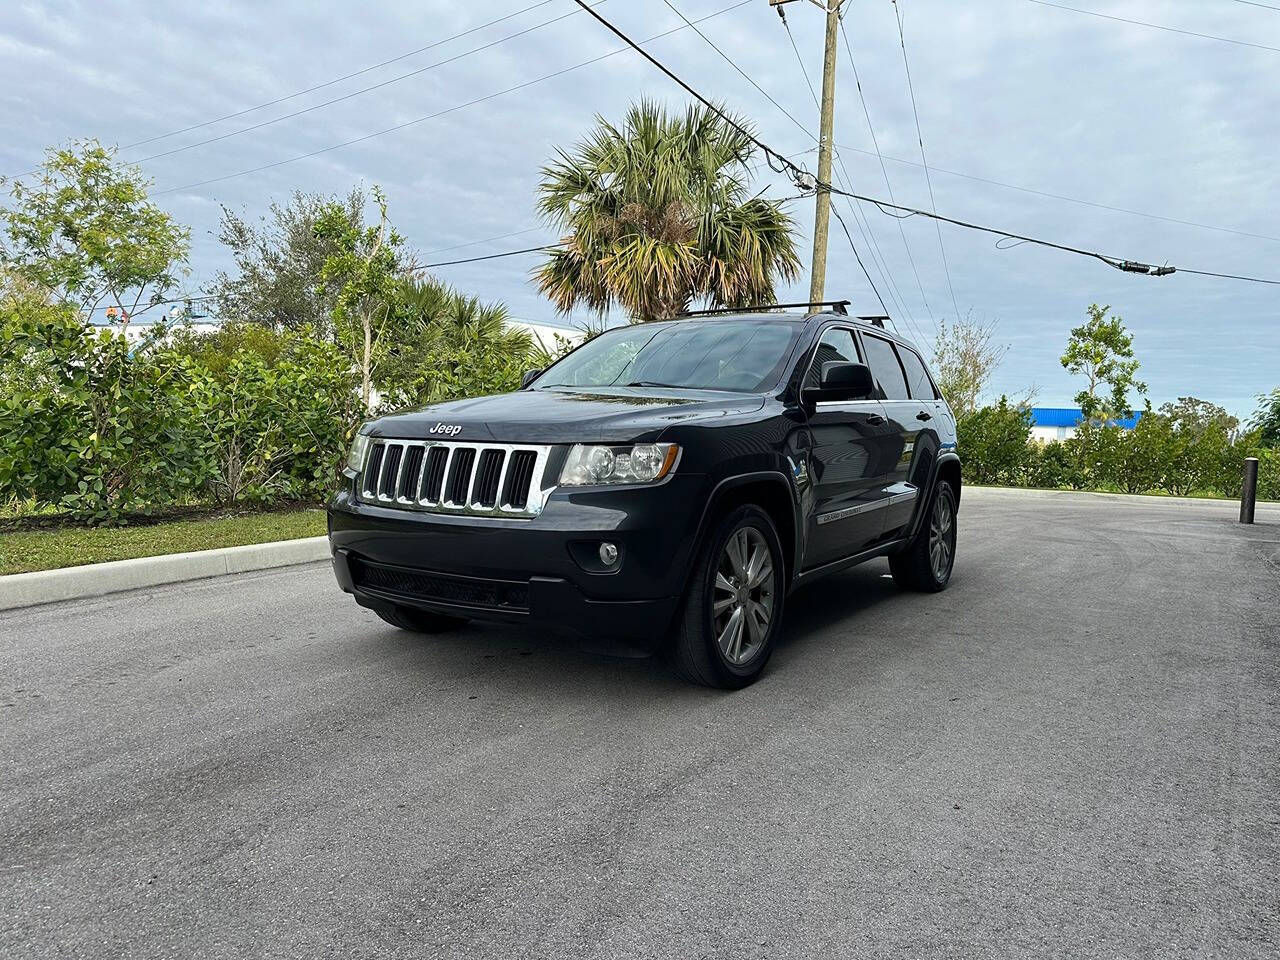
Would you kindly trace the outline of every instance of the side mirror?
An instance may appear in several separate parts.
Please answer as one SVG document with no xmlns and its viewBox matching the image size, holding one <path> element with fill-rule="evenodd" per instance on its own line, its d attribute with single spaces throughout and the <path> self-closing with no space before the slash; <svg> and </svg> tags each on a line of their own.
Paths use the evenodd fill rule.
<svg viewBox="0 0 1280 960">
<path fill-rule="evenodd" d="M 524 372 L 521 379 L 521 389 L 525 388 L 544 371 L 541 369 L 531 369 Z"/>
<path fill-rule="evenodd" d="M 808 402 L 827 401 L 846 401 L 871 399 L 877 390 L 869 366 L 859 363 L 836 361 L 827 361 L 822 364 L 820 379 L 820 385 L 816 388 L 809 388 L 803 391 L 803 398 Z"/>
</svg>

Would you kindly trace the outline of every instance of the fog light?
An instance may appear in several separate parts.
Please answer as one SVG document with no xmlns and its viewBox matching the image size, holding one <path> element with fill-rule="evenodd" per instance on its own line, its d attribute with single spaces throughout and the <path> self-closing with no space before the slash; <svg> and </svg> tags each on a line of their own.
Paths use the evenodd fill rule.
<svg viewBox="0 0 1280 960">
<path fill-rule="evenodd" d="M 610 542 L 601 542 L 598 553 L 601 561 L 605 566 L 611 566 L 615 564 L 618 558 L 619 552 L 617 546 Z"/>
</svg>

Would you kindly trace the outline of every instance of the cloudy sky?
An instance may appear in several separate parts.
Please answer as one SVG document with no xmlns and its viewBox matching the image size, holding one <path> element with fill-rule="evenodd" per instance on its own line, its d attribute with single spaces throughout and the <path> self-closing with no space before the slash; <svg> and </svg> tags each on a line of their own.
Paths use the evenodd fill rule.
<svg viewBox="0 0 1280 960">
<path fill-rule="evenodd" d="M 157 200 L 193 230 L 192 288 L 228 262 L 214 237 L 222 203 L 253 217 L 296 189 L 341 194 L 357 183 L 383 185 L 397 226 L 428 261 L 496 253 L 554 239 L 532 208 L 539 165 L 587 131 L 596 114 L 618 119 L 632 99 L 646 95 L 682 107 L 683 93 L 633 52 L 618 52 L 621 43 L 567 0 L 391 0 L 362 4 L 324 0 L 182 4 L 120 0 L 75 3 L 7 1 L 0 13 L 0 173 L 28 171 L 48 146 L 90 135 L 115 145 L 154 179 Z M 898 0 L 938 213 L 1128 259 L 1280 279 L 1280 0 L 966 0 Z M 937 321 L 968 313 L 997 323 L 997 339 L 1009 346 L 995 389 L 1020 395 L 1033 384 L 1041 404 L 1066 404 L 1079 387 L 1057 362 L 1070 329 L 1092 302 L 1111 304 L 1131 329 L 1153 403 L 1191 394 L 1248 414 L 1256 394 L 1280 385 L 1280 287 L 1184 275 L 1156 278 L 1125 275 L 1093 260 L 1026 245 L 997 250 L 994 237 L 942 225 L 949 279 L 933 222 L 917 217 L 900 223 L 875 210 L 842 208 L 864 260 L 901 330 L 928 343 Z M 892 0 L 848 0 L 837 84 L 836 138 L 847 175 L 860 193 L 930 207 Z M 720 57 L 662 0 L 605 0 L 602 12 L 692 84 L 754 120 L 762 139 L 815 170 L 813 140 Z M 670 0 L 720 48 L 805 127 L 815 130 L 817 111 L 783 25 L 766 0 Z M 516 316 L 543 322 L 556 320 L 527 278 L 536 258 L 524 257 L 439 268 L 440 277 L 482 297 L 504 299 Z M 851 298 L 860 312 L 880 309 L 834 220 L 827 295 Z M 813 83 L 821 71 L 822 13 L 800 0 L 785 9 Z M 851 73 L 851 51 L 889 181 L 887 187 Z M 792 202 L 807 261 L 813 201 Z M 795 190 L 764 168 L 759 185 L 780 198 Z M 803 300 L 807 276 L 786 294 Z"/>
</svg>

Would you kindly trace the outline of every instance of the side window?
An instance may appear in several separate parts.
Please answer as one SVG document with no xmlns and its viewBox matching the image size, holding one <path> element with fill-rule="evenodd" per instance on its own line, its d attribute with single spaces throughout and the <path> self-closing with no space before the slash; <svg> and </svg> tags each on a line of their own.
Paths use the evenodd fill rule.
<svg viewBox="0 0 1280 960">
<path fill-rule="evenodd" d="M 912 350 L 902 347 L 898 347 L 898 354 L 906 373 L 911 397 L 916 399 L 929 400 L 937 399 L 935 389 L 923 363 L 917 354 Z"/>
<path fill-rule="evenodd" d="M 867 363 L 877 384 L 879 398 L 887 400 L 909 399 L 906 381 L 892 343 L 864 333 L 863 340 L 867 355 Z"/>
<path fill-rule="evenodd" d="M 841 328 L 831 328 L 826 331 L 819 342 L 812 362 L 803 383 L 803 388 L 818 387 L 823 363 L 832 361 L 845 362 L 860 362 L 853 334 L 849 330 Z"/>
</svg>

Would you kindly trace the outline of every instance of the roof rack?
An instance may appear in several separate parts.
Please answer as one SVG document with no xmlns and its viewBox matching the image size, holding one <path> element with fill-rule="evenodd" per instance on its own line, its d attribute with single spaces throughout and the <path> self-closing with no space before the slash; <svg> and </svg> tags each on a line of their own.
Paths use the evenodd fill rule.
<svg viewBox="0 0 1280 960">
<path fill-rule="evenodd" d="M 885 329 L 885 321 L 892 319 L 887 315 L 875 315 L 873 316 L 859 316 L 855 319 L 866 322 L 881 329 Z"/>
<path fill-rule="evenodd" d="M 761 304 L 751 306 L 695 311 L 689 311 L 679 314 L 680 317 L 690 317 L 751 312 L 755 311 L 807 307 L 831 307 L 836 314 L 847 315 L 847 308 L 850 304 L 849 300 L 834 301 Z"/>
</svg>

